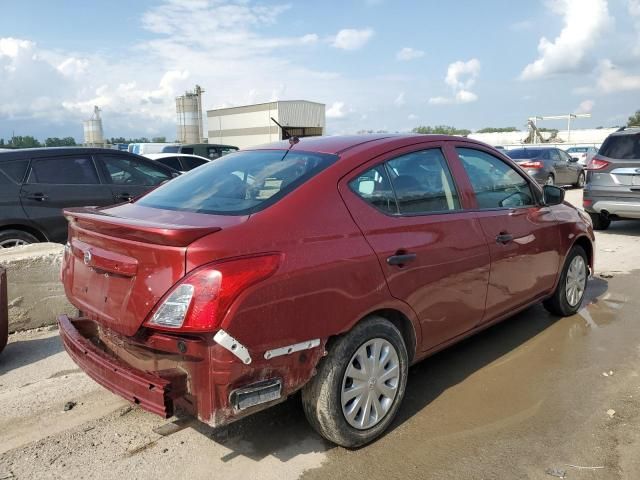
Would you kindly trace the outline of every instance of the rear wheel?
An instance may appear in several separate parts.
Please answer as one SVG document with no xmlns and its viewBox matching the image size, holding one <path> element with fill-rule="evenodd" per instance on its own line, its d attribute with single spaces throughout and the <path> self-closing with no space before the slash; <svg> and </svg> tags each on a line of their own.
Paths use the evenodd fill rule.
<svg viewBox="0 0 640 480">
<path fill-rule="evenodd" d="M 553 174 L 550 174 L 545 182 L 546 185 L 554 185 L 554 179 L 555 181 Z"/>
<path fill-rule="evenodd" d="M 17 246 L 25 245 L 33 243 L 38 243 L 39 241 L 35 236 L 27 232 L 19 230 L 10 229 L 8 230 L 0 231 L 0 248 L 9 248 Z"/>
<path fill-rule="evenodd" d="M 598 213 L 589 213 L 590 218 L 591 218 L 594 230 L 604 230 L 608 229 L 611 223 L 610 219 Z"/>
<path fill-rule="evenodd" d="M 545 308 L 552 313 L 561 316 L 569 316 L 575 314 L 580 308 L 586 288 L 588 273 L 588 258 L 583 248 L 579 246 L 574 246 L 567 257 L 561 275 L 560 280 L 552 296 L 544 302 Z"/>
<path fill-rule="evenodd" d="M 577 180 L 577 182 L 573 185 L 578 188 L 583 188 L 584 186 L 585 180 L 585 176 L 584 172 L 580 172 L 580 173 Z"/>
<path fill-rule="evenodd" d="M 303 406 L 307 419 L 315 430 L 326 439 L 344 447 L 357 447 L 372 441 L 383 433 L 395 417 L 405 392 L 408 367 L 408 355 L 402 335 L 392 323 L 381 317 L 371 317 L 355 326 L 353 330 L 340 338 L 331 346 L 328 356 L 317 366 L 317 373 L 302 391 Z"/>
</svg>

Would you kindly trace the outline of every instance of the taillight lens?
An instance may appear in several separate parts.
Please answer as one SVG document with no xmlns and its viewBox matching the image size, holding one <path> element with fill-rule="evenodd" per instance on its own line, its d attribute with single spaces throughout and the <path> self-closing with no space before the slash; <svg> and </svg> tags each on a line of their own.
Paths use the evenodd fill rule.
<svg viewBox="0 0 640 480">
<path fill-rule="evenodd" d="M 544 167 L 543 162 L 537 161 L 526 161 L 528 162 L 523 162 L 519 164 L 522 168 L 529 169 L 539 169 Z"/>
<path fill-rule="evenodd" d="M 236 298 L 249 287 L 271 276 L 276 272 L 281 258 L 278 253 L 258 256 L 240 258 L 206 265 L 195 270 L 175 285 L 159 303 L 146 322 L 147 326 L 157 329 L 176 330 L 187 332 L 203 332 L 215 330 Z"/>
<path fill-rule="evenodd" d="M 598 157 L 594 156 L 591 160 L 587 166 L 588 171 L 589 170 L 600 170 L 605 168 L 610 165 L 610 162 L 609 162 Z"/>
</svg>

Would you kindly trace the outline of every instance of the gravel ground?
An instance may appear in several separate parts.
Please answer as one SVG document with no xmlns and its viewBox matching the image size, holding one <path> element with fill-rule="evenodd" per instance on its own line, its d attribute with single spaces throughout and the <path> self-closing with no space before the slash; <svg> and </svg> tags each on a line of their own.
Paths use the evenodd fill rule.
<svg viewBox="0 0 640 480">
<path fill-rule="evenodd" d="M 361 478 L 510 478 L 551 479 L 556 474 L 578 479 L 640 479 L 640 328 L 637 323 L 640 279 L 640 222 L 619 222 L 597 236 L 596 275 L 589 284 L 588 301 L 579 314 L 565 319 L 552 318 L 539 305 L 411 368 L 407 397 L 390 432 L 371 446 L 353 451 L 333 447 L 314 434 L 305 421 L 298 398 L 217 431 L 193 421 L 173 419 L 166 421 L 131 406 L 88 379 L 66 355 L 54 330 L 43 329 L 13 334 L 0 362 L 0 479 L 65 478 L 184 478 L 267 479 L 356 477 Z M 567 191 L 567 200 L 580 206 L 580 190 Z"/>
</svg>

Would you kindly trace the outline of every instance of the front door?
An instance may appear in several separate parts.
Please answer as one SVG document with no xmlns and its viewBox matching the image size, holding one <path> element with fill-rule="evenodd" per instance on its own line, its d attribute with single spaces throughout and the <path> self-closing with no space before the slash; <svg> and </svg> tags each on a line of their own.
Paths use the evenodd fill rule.
<svg viewBox="0 0 640 480">
<path fill-rule="evenodd" d="M 464 211 L 457 188 L 440 145 L 430 144 L 408 147 L 371 161 L 343 180 L 340 185 L 340 192 L 356 222 L 377 255 L 391 294 L 409 304 L 418 315 L 421 325 L 423 344 L 418 349 L 428 350 L 473 328 L 481 322 L 484 312 L 490 262 L 488 248 L 480 224 L 474 213 Z"/>
<path fill-rule="evenodd" d="M 540 204 L 538 191 L 520 172 L 506 162 L 477 146 L 468 147 L 459 144 L 456 150 L 476 198 L 476 218 L 480 221 L 491 255 L 491 270 L 486 307 L 485 322 L 504 315 L 552 290 L 561 260 L 557 247 L 560 243 L 556 220 L 550 209 Z"/>
<path fill-rule="evenodd" d="M 26 214 L 51 241 L 60 242 L 66 241 L 67 235 L 67 222 L 62 213 L 62 209 L 70 207 L 87 206 L 104 206 L 112 203 L 110 190 L 108 186 L 100 184 L 94 163 L 89 155 L 68 155 L 33 159 L 31 163 L 27 179 L 20 189 L 20 199 Z"/>
</svg>

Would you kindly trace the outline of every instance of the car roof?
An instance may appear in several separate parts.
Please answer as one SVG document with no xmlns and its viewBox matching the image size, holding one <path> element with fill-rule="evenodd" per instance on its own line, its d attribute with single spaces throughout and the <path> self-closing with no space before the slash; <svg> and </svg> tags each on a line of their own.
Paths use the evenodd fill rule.
<svg viewBox="0 0 640 480">
<path fill-rule="evenodd" d="M 332 154 L 340 154 L 354 148 L 367 145 L 373 148 L 385 145 L 391 148 L 423 142 L 436 141 L 456 140 L 474 143 L 481 145 L 486 145 L 486 144 L 462 137 L 448 135 L 426 134 L 365 134 L 363 135 L 325 136 L 299 138 L 301 139 L 292 148 L 288 140 L 247 148 L 242 150 L 285 150 L 291 148 L 292 151 L 305 151 Z"/>
<path fill-rule="evenodd" d="M 8 151 L 0 151 L 0 161 L 7 160 L 11 160 L 27 158 L 35 158 L 53 155 L 82 154 L 94 154 L 99 153 L 132 156 L 133 154 L 128 152 L 115 149 L 90 147 L 44 147 L 42 148 L 37 148 L 15 149 Z"/>
<path fill-rule="evenodd" d="M 614 136 L 633 135 L 640 134 L 640 126 L 634 126 L 632 127 L 623 127 L 615 132 L 611 133 L 610 136 Z"/>
<path fill-rule="evenodd" d="M 509 150 L 525 150 L 530 149 L 543 150 L 547 150 L 558 149 L 557 147 L 545 146 L 534 145 L 536 144 L 532 145 L 529 145 L 511 149 Z"/>
<path fill-rule="evenodd" d="M 180 157 L 203 159 L 209 161 L 210 159 L 201 156 L 190 154 L 164 152 L 162 153 L 154 153 L 141 155 L 149 159 L 155 160 L 163 158 L 174 157 Z"/>
</svg>

